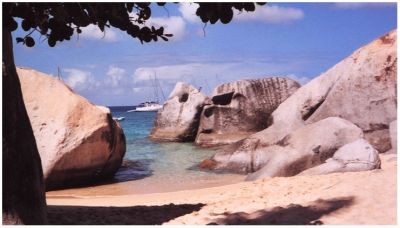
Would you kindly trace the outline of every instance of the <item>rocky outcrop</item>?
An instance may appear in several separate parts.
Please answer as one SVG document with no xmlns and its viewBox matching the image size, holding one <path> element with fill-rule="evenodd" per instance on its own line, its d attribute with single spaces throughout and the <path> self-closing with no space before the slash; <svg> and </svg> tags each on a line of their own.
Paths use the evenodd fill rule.
<svg viewBox="0 0 400 228">
<path fill-rule="evenodd" d="M 150 134 L 150 139 L 157 141 L 194 141 L 197 131 L 199 125 L 200 117 L 206 97 L 197 89 L 192 86 L 179 81 L 165 103 L 162 109 L 158 111 L 157 116 Z"/>
<path fill-rule="evenodd" d="M 34 133 L 42 164 L 44 177 L 47 189 L 69 186 L 92 181 L 111 176 L 117 171 L 121 164 L 125 151 L 125 137 L 122 129 L 117 122 L 113 120 L 109 108 L 95 106 L 84 98 L 76 94 L 65 84 L 50 76 L 31 69 L 17 68 L 18 74 L 21 82 L 22 92 L 27 110 Z"/>
<path fill-rule="evenodd" d="M 249 157 L 245 167 L 245 171 L 250 172 L 255 172 L 248 175 L 247 180 L 253 180 L 265 177 L 286 176 L 293 176 L 309 168 L 322 164 L 327 159 L 331 157 L 340 147 L 363 137 L 362 130 L 350 122 L 346 120 L 336 117 L 330 117 L 299 129 L 288 135 L 274 145 L 262 148 L 256 148 Z M 230 157 L 228 164 L 238 165 L 235 154 Z M 249 153 L 238 153 L 239 157 L 238 161 L 243 161 L 243 154 Z"/>
<path fill-rule="evenodd" d="M 359 49 L 327 71 L 300 88 L 280 105 L 271 115 L 272 125 L 264 130 L 250 136 L 245 139 L 221 149 L 213 158 L 218 158 L 219 166 L 224 166 L 224 163 L 230 162 L 229 156 L 241 154 L 243 158 L 247 157 L 256 150 L 260 150 L 277 143 L 290 133 L 307 125 L 331 116 L 336 116 L 348 120 L 361 128 L 369 141 L 374 147 L 383 150 L 390 148 L 390 138 L 388 129 L 390 122 L 396 119 L 396 93 L 397 55 L 396 46 L 397 42 L 396 31 L 393 31 Z M 372 137 L 375 131 L 381 131 L 380 139 Z M 239 160 L 238 163 L 246 163 L 246 160 Z M 247 150 L 241 150 L 244 146 Z"/>
<path fill-rule="evenodd" d="M 195 143 L 201 146 L 214 146 L 232 143 L 240 140 L 254 133 L 264 129 L 270 124 L 268 120 L 269 116 L 280 104 L 300 87 L 298 83 L 288 78 L 276 77 L 248 80 L 241 80 L 220 85 L 214 90 L 212 98 L 207 102 L 202 113 L 198 132 Z"/>
<path fill-rule="evenodd" d="M 315 167 L 305 170 L 298 175 L 316 175 L 327 174 L 337 172 L 346 172 L 365 171 L 380 168 L 380 164 L 381 164 L 379 156 L 378 151 L 373 148 L 365 139 L 360 139 L 345 145 L 338 149 L 335 153 L 332 158 L 330 158 L 324 163 Z"/>
<path fill-rule="evenodd" d="M 390 144 L 389 125 L 396 117 L 396 113 L 397 103 L 396 99 L 397 69 L 397 40 L 396 31 L 393 31 L 357 51 L 351 56 L 340 63 L 327 73 L 331 76 L 337 75 L 337 81 L 331 86 L 326 96 L 320 102 L 315 104 L 319 107 L 306 119 L 306 123 L 311 123 L 332 116 L 339 116 L 346 119 L 360 127 L 365 132 L 367 140 L 380 152 L 385 152 L 391 148 Z"/>
</svg>

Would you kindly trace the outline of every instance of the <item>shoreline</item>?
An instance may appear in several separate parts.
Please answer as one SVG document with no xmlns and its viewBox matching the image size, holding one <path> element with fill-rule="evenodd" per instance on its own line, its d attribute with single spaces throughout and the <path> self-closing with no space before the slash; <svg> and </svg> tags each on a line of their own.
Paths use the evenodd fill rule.
<svg viewBox="0 0 400 228">
<path fill-rule="evenodd" d="M 382 169 L 373 171 L 338 173 L 316 176 L 275 177 L 249 182 L 243 182 L 216 187 L 161 193 L 121 195 L 78 198 L 47 197 L 50 219 L 55 213 L 69 211 L 66 216 L 78 216 L 72 213 L 83 209 L 90 215 L 96 215 L 96 217 L 78 220 L 79 224 L 205 224 L 213 223 L 222 224 L 284 224 L 288 222 L 292 224 L 310 224 L 314 223 L 333 224 L 396 224 L 397 220 L 396 202 L 397 198 L 397 154 L 381 154 Z M 53 224 L 70 224 L 61 218 L 55 218 Z M 168 218 L 164 217 L 169 210 L 180 211 L 180 214 L 169 214 Z M 143 213 L 148 213 L 152 220 L 143 221 Z M 140 214 L 140 216 L 131 215 L 132 210 Z M 75 221 L 73 217 L 67 221 Z"/>
<path fill-rule="evenodd" d="M 202 189 L 225 186 L 227 185 L 236 184 L 244 181 L 247 175 L 235 174 L 223 174 L 224 176 L 218 179 L 206 180 L 201 180 L 197 182 L 184 182 L 174 186 L 175 182 L 168 185 L 164 182 L 156 182 L 159 177 L 147 177 L 147 180 L 142 179 L 99 185 L 66 189 L 46 191 L 46 197 L 51 198 L 55 198 L 59 197 L 64 198 L 81 198 L 117 196 L 126 195 L 140 195 L 153 194 L 166 193 L 195 190 Z M 152 178 L 157 180 L 149 182 L 153 186 L 149 186 L 148 179 L 153 179 Z"/>
</svg>

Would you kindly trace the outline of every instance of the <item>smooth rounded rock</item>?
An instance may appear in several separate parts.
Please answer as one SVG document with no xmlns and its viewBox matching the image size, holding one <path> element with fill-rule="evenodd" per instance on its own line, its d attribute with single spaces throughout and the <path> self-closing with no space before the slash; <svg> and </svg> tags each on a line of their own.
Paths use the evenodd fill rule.
<svg viewBox="0 0 400 228">
<path fill-rule="evenodd" d="M 332 158 L 329 159 L 324 163 L 320 165 L 306 170 L 300 173 L 299 175 L 317 175 L 333 173 L 338 172 L 348 172 L 365 171 L 380 168 L 380 164 L 381 164 L 378 152 L 375 148 L 364 139 L 360 139 L 343 146 L 336 151 Z"/>
<path fill-rule="evenodd" d="M 182 82 L 178 82 L 165 103 L 162 109 L 158 111 L 157 116 L 150 134 L 150 139 L 156 141 L 167 141 L 172 142 L 179 141 L 183 142 L 188 141 L 194 141 L 198 128 L 201 114 L 205 101 L 207 97 L 197 89 L 190 85 Z"/>
<path fill-rule="evenodd" d="M 34 133 L 42 164 L 44 177 L 47 189 L 60 188 L 91 182 L 112 176 L 119 168 L 126 150 L 125 137 L 122 129 L 117 122 L 113 120 L 109 108 L 96 106 L 77 94 L 70 88 L 58 79 L 34 70 L 26 68 L 16 68 L 20 79 L 23 96 L 26 107 Z"/>
<path fill-rule="evenodd" d="M 248 175 L 247 180 L 253 180 L 266 177 L 287 176 L 293 176 L 305 170 L 321 164 L 331 157 L 340 147 L 363 137 L 363 131 L 355 125 L 348 121 L 337 117 L 330 117 L 296 130 L 283 138 L 274 145 L 266 147 L 256 148 L 251 157 L 250 167 L 254 170 L 247 170 L 254 172 Z"/>
</svg>

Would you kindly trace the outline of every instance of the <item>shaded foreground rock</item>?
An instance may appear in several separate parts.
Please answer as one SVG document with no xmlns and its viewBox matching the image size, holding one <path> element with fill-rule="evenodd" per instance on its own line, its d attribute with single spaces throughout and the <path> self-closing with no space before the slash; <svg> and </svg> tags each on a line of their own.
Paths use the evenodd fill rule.
<svg viewBox="0 0 400 228">
<path fill-rule="evenodd" d="M 288 78 L 278 77 L 265 78 L 249 80 L 239 80 L 234 82 L 223 84 L 214 89 L 212 98 L 207 103 L 202 112 L 199 128 L 195 143 L 201 146 L 215 146 L 227 144 L 238 141 L 250 135 L 266 128 L 270 123 L 268 119 L 271 113 L 287 98 L 297 90 L 301 86 L 296 82 Z"/>
<path fill-rule="evenodd" d="M 199 90 L 190 85 L 186 84 L 182 82 L 178 82 L 161 110 L 159 110 L 150 135 L 150 139 L 157 141 L 194 141 L 199 124 L 201 111 L 202 111 L 206 96 L 202 94 Z"/>
<path fill-rule="evenodd" d="M 122 129 L 117 122 L 113 120 L 108 108 L 94 105 L 82 97 L 76 94 L 62 82 L 50 76 L 31 69 L 17 68 L 21 84 L 24 100 L 33 130 L 40 155 L 47 189 L 70 186 L 112 176 L 120 168 L 125 151 L 125 137 Z"/>
<path fill-rule="evenodd" d="M 332 158 L 330 158 L 324 163 L 320 165 L 306 170 L 300 173 L 299 175 L 314 175 L 327 174 L 337 172 L 346 172 L 365 171 L 380 168 L 380 164 L 381 164 L 379 156 L 378 151 L 373 148 L 365 139 L 360 139 L 345 145 L 338 149 L 335 153 Z"/>
<path fill-rule="evenodd" d="M 265 148 L 256 149 L 253 153 L 250 162 L 252 170 L 247 170 L 253 172 L 257 170 L 257 172 L 249 174 L 246 180 L 253 180 L 266 177 L 285 176 L 293 176 L 305 170 L 321 164 L 331 157 L 340 147 L 363 137 L 362 130 L 347 120 L 335 117 L 330 117 L 299 129 L 288 135 L 276 144 Z"/>
<path fill-rule="evenodd" d="M 232 162 L 232 157 L 237 157 L 236 161 L 240 170 L 251 165 L 248 158 L 257 150 L 261 150 L 277 143 L 290 133 L 307 125 L 331 116 L 341 117 L 360 127 L 365 134 L 365 138 L 376 148 L 382 150 L 390 149 L 389 123 L 396 119 L 396 96 L 397 52 L 396 48 L 397 40 L 396 31 L 393 31 L 359 49 L 327 71 L 300 88 L 291 96 L 287 99 L 272 113 L 271 118 L 272 125 L 266 129 L 250 136 L 245 139 L 221 149 L 213 158 L 219 163 L 216 167 L 223 167 Z M 243 151 L 243 147 L 248 148 Z"/>
</svg>

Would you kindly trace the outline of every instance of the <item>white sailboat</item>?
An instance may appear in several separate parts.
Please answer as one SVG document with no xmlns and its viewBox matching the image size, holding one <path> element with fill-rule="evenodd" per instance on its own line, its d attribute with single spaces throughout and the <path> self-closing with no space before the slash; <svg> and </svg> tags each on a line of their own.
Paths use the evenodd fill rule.
<svg viewBox="0 0 400 228">
<path fill-rule="evenodd" d="M 136 112 L 150 112 L 157 111 L 162 108 L 162 105 L 157 102 L 151 101 L 147 102 L 144 102 L 138 105 L 135 110 L 132 111 Z"/>
<path fill-rule="evenodd" d="M 154 74 L 154 82 L 149 75 L 151 83 L 152 82 L 154 90 L 154 94 L 156 99 L 156 101 L 149 101 L 141 103 L 133 110 L 129 110 L 126 112 L 155 112 L 161 109 L 164 106 L 159 103 L 158 88 L 159 87 L 164 100 L 165 100 L 165 97 L 160 84 L 156 76 L 156 74 Z"/>
</svg>

